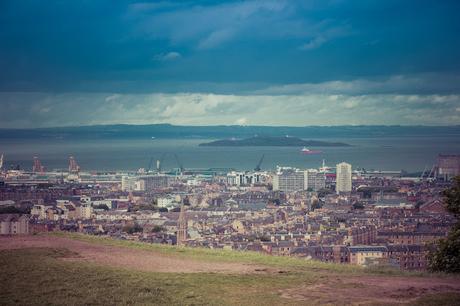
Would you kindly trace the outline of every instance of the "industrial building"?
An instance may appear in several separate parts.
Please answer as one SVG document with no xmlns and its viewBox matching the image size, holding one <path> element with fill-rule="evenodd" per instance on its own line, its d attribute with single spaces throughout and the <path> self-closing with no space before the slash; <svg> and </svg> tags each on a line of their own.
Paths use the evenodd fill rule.
<svg viewBox="0 0 460 306">
<path fill-rule="evenodd" d="M 437 163 L 437 175 L 439 178 L 443 178 L 445 180 L 449 180 L 454 177 L 460 175 L 460 155 L 445 155 L 441 154 L 438 156 Z"/>
</svg>

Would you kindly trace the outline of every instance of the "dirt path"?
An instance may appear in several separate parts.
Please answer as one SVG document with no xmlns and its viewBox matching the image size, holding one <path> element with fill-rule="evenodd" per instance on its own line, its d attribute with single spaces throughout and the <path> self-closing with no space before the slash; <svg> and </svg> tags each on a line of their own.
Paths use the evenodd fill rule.
<svg viewBox="0 0 460 306">
<path fill-rule="evenodd" d="M 424 295 L 429 294 L 451 292 L 460 293 L 460 278 L 454 278 L 424 277 L 372 276 L 361 276 L 347 277 L 340 275 L 329 279 L 325 282 L 309 286 L 303 286 L 281 291 L 283 297 L 299 301 L 307 301 L 312 303 L 329 304 L 333 305 L 394 304 L 412 302 Z"/>
<path fill-rule="evenodd" d="M 57 248 L 64 248 L 69 250 L 78 254 L 78 256 L 70 258 L 65 258 L 65 260 L 78 261 L 88 261 L 110 266 L 128 268 L 143 271 L 168 272 L 182 272 L 186 273 L 197 272 L 240 273 L 252 273 L 261 268 L 254 265 L 239 263 L 211 262 L 198 261 L 181 257 L 169 256 L 158 252 L 120 247 L 100 245 L 66 238 L 46 236 L 14 236 L 12 237 L 0 237 L 0 250 L 5 249 L 12 249 L 38 247 Z"/>
</svg>

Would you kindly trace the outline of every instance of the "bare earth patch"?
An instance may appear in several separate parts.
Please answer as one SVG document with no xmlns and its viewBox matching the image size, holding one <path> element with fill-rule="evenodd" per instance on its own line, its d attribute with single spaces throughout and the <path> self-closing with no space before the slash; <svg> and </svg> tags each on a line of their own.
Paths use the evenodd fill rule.
<svg viewBox="0 0 460 306">
<path fill-rule="evenodd" d="M 428 294 L 452 292 L 460 293 L 460 278 L 419 277 L 377 276 L 358 276 L 348 277 L 339 275 L 324 282 L 309 286 L 298 287 L 281 291 L 283 297 L 300 301 L 307 301 L 312 304 L 319 303 L 324 304 L 343 305 L 356 304 L 360 305 L 369 304 L 394 304 L 411 302 L 424 295 Z"/>
<path fill-rule="evenodd" d="M 152 250 L 146 250 L 132 249 L 121 247 L 100 245 L 66 238 L 58 237 L 42 236 L 39 235 L 35 236 L 26 236 L 0 237 L 0 250 L 9 249 L 32 248 L 64 248 L 79 255 L 62 259 L 70 261 L 87 261 L 109 266 L 134 269 L 140 271 L 197 273 L 195 272 L 223 273 L 256 273 L 261 267 L 249 264 L 237 263 L 213 262 L 207 262 L 173 256 L 169 256 Z"/>
</svg>

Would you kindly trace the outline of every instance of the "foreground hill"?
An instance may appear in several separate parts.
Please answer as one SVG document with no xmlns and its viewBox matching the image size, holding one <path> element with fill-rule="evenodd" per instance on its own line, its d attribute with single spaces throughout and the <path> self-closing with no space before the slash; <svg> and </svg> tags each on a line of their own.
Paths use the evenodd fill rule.
<svg viewBox="0 0 460 306">
<path fill-rule="evenodd" d="M 274 305 L 355 304 L 452 305 L 458 303 L 460 296 L 460 279 L 441 275 L 421 274 L 408 274 L 395 271 L 367 270 L 351 266 L 327 264 L 297 259 L 268 256 L 256 253 L 201 249 L 180 248 L 123 241 L 79 235 L 61 234 L 0 238 L 0 305 L 21 304 L 98 304 L 102 305 L 125 304 L 168 304 L 189 305 L 193 304 L 228 305 Z"/>
</svg>

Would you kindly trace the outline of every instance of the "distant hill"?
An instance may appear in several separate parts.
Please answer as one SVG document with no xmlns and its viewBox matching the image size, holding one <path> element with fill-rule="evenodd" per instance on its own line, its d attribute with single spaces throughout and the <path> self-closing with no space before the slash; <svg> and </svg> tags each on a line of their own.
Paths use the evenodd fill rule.
<svg viewBox="0 0 460 306">
<path fill-rule="evenodd" d="M 304 140 L 300 138 L 294 137 L 276 137 L 262 136 L 253 137 L 244 139 L 235 139 L 219 140 L 206 143 L 201 143 L 200 146 L 231 146 L 235 147 L 244 146 L 283 146 L 287 147 L 291 146 L 295 146 L 299 147 L 304 146 L 314 147 L 319 146 L 330 147 L 345 146 L 349 146 L 348 144 L 339 142 L 330 142 L 311 140 Z"/>
<path fill-rule="evenodd" d="M 66 139 L 131 139 L 172 138 L 177 139 L 181 138 L 214 139 L 245 138 L 254 137 L 254 135 L 283 136 L 287 135 L 307 139 L 339 138 L 382 137 L 407 137 L 430 136 L 460 136 L 460 126 L 310 126 L 300 127 L 278 126 L 223 126 L 179 126 L 167 124 L 139 125 L 121 125 L 104 125 L 88 126 L 41 128 L 31 129 L 0 129 L 0 139 L 41 139 L 45 138 Z"/>
</svg>

